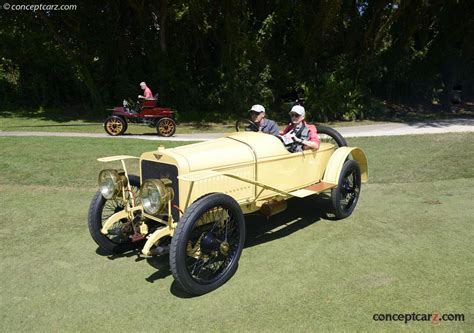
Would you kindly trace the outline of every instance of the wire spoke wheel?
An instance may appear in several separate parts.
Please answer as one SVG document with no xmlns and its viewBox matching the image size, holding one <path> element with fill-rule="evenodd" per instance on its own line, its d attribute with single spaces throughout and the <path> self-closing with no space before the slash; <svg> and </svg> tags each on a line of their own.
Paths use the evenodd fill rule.
<svg viewBox="0 0 474 333">
<path fill-rule="evenodd" d="M 217 206 L 212 208 L 204 214 L 196 221 L 187 244 L 187 252 L 186 265 L 189 273 L 196 281 L 204 283 L 209 283 L 216 279 L 229 265 L 235 257 L 239 243 L 239 230 L 237 226 L 235 218 L 229 210 L 224 207 Z"/>
<path fill-rule="evenodd" d="M 245 226 L 241 209 L 234 199 L 224 194 L 211 194 L 198 200 L 189 207 L 179 222 L 172 241 L 170 253 L 170 261 L 173 275 L 186 291 L 192 294 L 202 294 L 214 290 L 226 282 L 235 272 L 243 247 L 245 236 Z"/>
<path fill-rule="evenodd" d="M 340 204 L 342 210 L 347 211 L 351 207 L 358 196 L 360 188 L 356 186 L 356 175 L 354 170 L 351 170 L 349 174 L 345 175 L 341 189 L 341 193 Z"/>
<path fill-rule="evenodd" d="M 360 194 L 361 184 L 361 177 L 359 165 L 355 160 L 346 160 L 342 168 L 339 178 L 338 186 L 331 191 L 331 198 L 335 215 L 337 219 L 345 218 L 351 215 L 357 203 Z"/>
<path fill-rule="evenodd" d="M 127 219 L 121 219 L 121 220 L 113 224 L 109 230 L 109 234 L 105 235 L 106 237 L 110 239 L 113 243 L 120 244 L 126 243 L 130 241 L 130 237 L 134 232 L 132 222 Z M 121 197 L 120 200 L 115 199 L 107 200 L 105 202 L 102 211 L 101 221 L 102 223 L 101 228 L 107 220 L 109 218 L 114 214 L 121 211 L 125 209 L 123 199 Z M 132 193 L 126 195 L 126 201 L 133 200 L 136 206 L 140 204 L 140 199 L 138 193 L 140 189 L 136 186 L 131 186 Z"/>
<path fill-rule="evenodd" d="M 99 190 L 92 199 L 89 210 L 88 221 L 88 226 L 92 237 L 99 247 L 103 248 L 110 251 L 118 251 L 123 245 L 127 245 L 131 243 L 131 237 L 134 232 L 134 227 L 129 219 L 125 218 L 114 223 L 108 231 L 107 235 L 102 234 L 101 230 L 106 221 L 114 214 L 124 210 L 127 202 L 136 206 L 140 204 L 139 194 L 138 196 L 140 180 L 138 176 L 130 175 L 129 179 L 131 187 L 131 194 L 126 189 L 124 202 L 122 196 L 108 200 L 103 197 Z"/>
<path fill-rule="evenodd" d="M 165 137 L 169 137 L 173 135 L 175 133 L 176 129 L 176 124 L 173 119 L 169 118 L 163 118 L 158 121 L 157 126 L 157 130 L 158 134 Z"/>
<path fill-rule="evenodd" d="M 120 244 L 125 242 L 129 239 L 127 235 L 131 233 L 132 229 L 131 222 L 126 219 L 122 219 L 112 225 L 111 230 L 112 232 L 104 236 L 110 239 L 113 243 Z M 101 220 L 103 225 L 107 220 L 110 217 L 114 214 L 123 210 L 123 203 L 115 200 L 106 200 L 103 208 Z"/>
</svg>

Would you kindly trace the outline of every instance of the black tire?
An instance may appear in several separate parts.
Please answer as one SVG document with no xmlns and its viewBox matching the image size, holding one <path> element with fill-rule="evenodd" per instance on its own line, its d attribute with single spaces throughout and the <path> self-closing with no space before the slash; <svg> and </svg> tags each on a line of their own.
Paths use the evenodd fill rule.
<svg viewBox="0 0 474 333">
<path fill-rule="evenodd" d="M 242 131 L 252 131 L 257 132 L 259 131 L 259 127 L 252 121 L 248 119 L 242 118 L 238 120 L 237 119 L 235 126 L 235 128 L 237 132 Z"/>
<path fill-rule="evenodd" d="M 176 124 L 174 120 L 170 118 L 166 117 L 158 120 L 156 124 L 157 133 L 161 136 L 165 137 L 169 137 L 175 134 L 176 130 Z"/>
<path fill-rule="evenodd" d="M 316 125 L 318 135 L 319 135 L 321 143 L 322 142 L 329 142 L 334 144 L 338 147 L 348 146 L 347 145 L 347 143 L 343 136 L 337 131 L 334 129 L 330 127 L 320 125 Z"/>
<path fill-rule="evenodd" d="M 124 128 L 121 134 L 123 134 L 127 131 L 128 127 L 128 123 L 126 118 L 124 117 L 120 117 L 124 122 Z"/>
<path fill-rule="evenodd" d="M 357 162 L 353 160 L 346 160 L 342 168 L 339 178 L 338 186 L 331 191 L 331 198 L 333 210 L 335 215 L 335 219 L 342 219 L 351 215 L 357 204 L 361 188 L 361 175 L 359 166 Z"/>
<path fill-rule="evenodd" d="M 130 236 L 133 234 L 133 228 L 127 219 L 122 220 L 114 227 L 121 232 L 114 235 L 105 235 L 100 232 L 103 224 L 111 215 L 124 209 L 122 203 L 113 199 L 109 200 L 105 199 L 98 190 L 91 202 L 88 215 L 88 228 L 93 239 L 100 248 L 113 252 L 120 252 L 129 248 L 130 248 L 131 242 Z M 140 177 L 133 175 L 129 175 L 130 184 L 137 201 L 140 182 Z"/>
<path fill-rule="evenodd" d="M 116 136 L 120 135 L 124 133 L 126 129 L 126 122 L 123 118 L 116 116 L 111 116 L 107 118 L 106 119 L 103 125 L 106 132 L 108 134 L 112 136 Z"/>
<path fill-rule="evenodd" d="M 222 285 L 233 276 L 237 268 L 239 259 L 243 249 L 245 240 L 245 221 L 240 206 L 232 197 L 219 193 L 215 193 L 203 197 L 195 201 L 185 212 L 178 223 L 171 242 L 170 255 L 170 264 L 173 277 L 188 294 L 199 295 L 204 294 L 216 289 Z M 203 221 L 209 221 L 209 223 L 197 224 Z M 226 221 L 219 224 L 219 220 Z"/>
</svg>

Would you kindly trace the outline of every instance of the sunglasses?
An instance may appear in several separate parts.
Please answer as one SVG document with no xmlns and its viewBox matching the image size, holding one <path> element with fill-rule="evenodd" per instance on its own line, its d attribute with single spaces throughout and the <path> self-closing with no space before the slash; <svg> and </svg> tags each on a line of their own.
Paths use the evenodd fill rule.
<svg viewBox="0 0 474 333">
<path fill-rule="evenodd" d="M 250 111 L 250 115 L 256 116 L 260 114 L 260 112 L 252 111 Z"/>
<path fill-rule="evenodd" d="M 296 113 L 290 113 L 290 117 L 295 117 L 296 118 L 300 117 L 300 115 Z"/>
</svg>

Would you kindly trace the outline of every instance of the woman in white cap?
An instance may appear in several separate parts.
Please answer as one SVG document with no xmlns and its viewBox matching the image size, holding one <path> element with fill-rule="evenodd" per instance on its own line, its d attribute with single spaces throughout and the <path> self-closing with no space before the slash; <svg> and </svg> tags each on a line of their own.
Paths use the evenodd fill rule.
<svg viewBox="0 0 474 333">
<path fill-rule="evenodd" d="M 265 118 L 265 108 L 261 105 L 257 104 L 253 105 L 249 111 L 251 118 L 252 122 L 258 126 L 260 132 L 275 135 L 279 135 L 279 129 L 277 124 L 273 121 Z"/>
<path fill-rule="evenodd" d="M 319 149 L 320 142 L 315 125 L 308 124 L 304 121 L 305 115 L 305 111 L 304 107 L 299 105 L 294 105 L 289 114 L 291 118 L 291 123 L 283 130 L 282 135 L 286 134 L 291 136 L 295 144 L 290 145 L 289 150 L 290 152 L 294 152 L 303 151 L 303 149 Z"/>
</svg>

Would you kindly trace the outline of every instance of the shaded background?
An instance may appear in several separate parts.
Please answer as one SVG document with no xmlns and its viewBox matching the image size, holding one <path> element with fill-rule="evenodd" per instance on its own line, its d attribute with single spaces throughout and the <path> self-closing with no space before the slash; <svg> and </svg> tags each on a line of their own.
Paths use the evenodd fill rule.
<svg viewBox="0 0 474 333">
<path fill-rule="evenodd" d="M 285 100 L 295 98 L 295 91 L 305 95 L 307 109 L 314 120 L 323 121 L 339 119 L 352 120 L 376 116 L 392 104 L 421 105 L 434 106 L 439 112 L 451 110 L 453 99 L 468 100 L 474 95 L 474 7 L 467 0 L 439 1 L 416 0 L 412 1 L 332 1 L 209 1 L 128 0 L 106 2 L 80 1 L 74 11 L 24 11 L 0 10 L 0 109 L 51 107 L 58 113 L 75 112 L 83 116 L 107 114 L 106 108 L 119 104 L 124 97 L 134 97 L 141 92 L 137 83 L 145 80 L 154 92 L 160 92 L 160 103 L 178 110 L 179 120 L 226 119 L 242 113 L 252 104 L 261 103 L 271 110 L 273 118 L 284 118 L 289 110 Z"/>
</svg>

